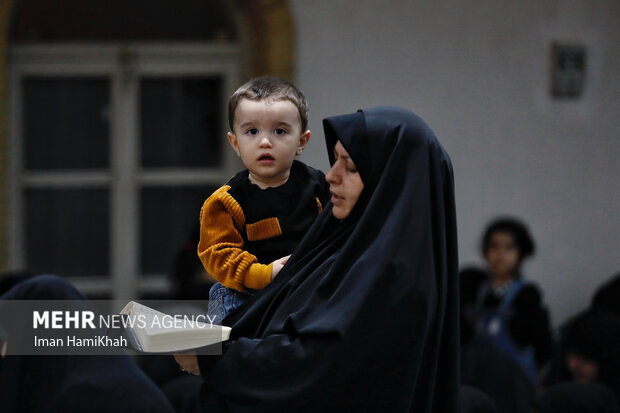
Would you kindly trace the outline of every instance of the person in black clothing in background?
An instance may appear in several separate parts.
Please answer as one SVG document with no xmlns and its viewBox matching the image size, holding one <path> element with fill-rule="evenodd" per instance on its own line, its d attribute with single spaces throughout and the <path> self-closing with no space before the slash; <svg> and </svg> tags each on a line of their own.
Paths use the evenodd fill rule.
<svg viewBox="0 0 620 413">
<path fill-rule="evenodd" d="M 620 271 L 611 277 L 599 287 L 596 290 L 591 303 L 591 308 L 604 312 L 615 318 L 620 323 Z"/>
<path fill-rule="evenodd" d="M 605 386 L 599 383 L 564 382 L 556 384 L 547 389 L 540 399 L 534 406 L 532 413 L 620 413 L 620 408 L 614 397 L 613 393 Z"/>
<path fill-rule="evenodd" d="M 584 383 L 602 383 L 615 393 L 616 398 L 620 401 L 620 324 L 611 314 L 595 309 L 589 308 L 570 319 L 561 329 L 558 357 L 562 364 L 558 376 L 559 381 L 567 380 Z"/>
<path fill-rule="evenodd" d="M 620 412 L 620 273 L 617 273 L 595 290 L 589 307 L 568 319 L 559 329 L 559 336 L 550 371 L 544 382 L 545 389 L 541 397 L 539 411 L 549 413 L 575 411 Z M 581 410 L 569 409 L 570 405 L 583 407 Z"/>
<path fill-rule="evenodd" d="M 545 384 L 551 386 L 564 382 L 582 383 L 591 384 L 595 383 L 610 389 L 619 403 L 620 400 L 620 274 L 616 274 L 598 288 L 595 292 L 589 307 L 572 317 L 561 326 L 557 349 L 554 353 L 552 368 Z"/>
<path fill-rule="evenodd" d="M 516 218 L 497 218 L 487 226 L 482 239 L 482 255 L 487 265 L 487 279 L 461 280 L 464 289 L 474 289 L 476 293 L 475 300 L 470 310 L 477 323 L 479 330 L 488 336 L 496 347 L 516 361 L 524 370 L 534 386 L 538 386 L 541 369 L 550 361 L 553 347 L 553 339 L 550 327 L 548 310 L 543 306 L 541 291 L 533 283 L 524 279 L 521 272 L 523 262 L 535 253 L 535 244 L 526 226 Z"/>
<path fill-rule="evenodd" d="M 9 330 L 4 344 L 0 343 L 0 398 L 0 412 L 7 413 L 121 413 L 127 412 L 158 413 L 174 413 L 173 409 L 165 396 L 149 378 L 125 355 L 79 355 L 75 354 L 39 355 L 19 355 L 20 343 L 19 333 L 13 339 Z M 10 288 L 5 284 L 0 291 L 0 305 L 3 301 L 28 300 L 69 300 L 75 304 L 77 309 L 93 309 L 92 305 L 74 286 L 58 276 L 50 275 L 31 276 L 26 272 L 11 279 Z M 12 318 L 30 314 L 7 314 Z M 7 356 L 3 354 L 12 347 Z"/>
</svg>

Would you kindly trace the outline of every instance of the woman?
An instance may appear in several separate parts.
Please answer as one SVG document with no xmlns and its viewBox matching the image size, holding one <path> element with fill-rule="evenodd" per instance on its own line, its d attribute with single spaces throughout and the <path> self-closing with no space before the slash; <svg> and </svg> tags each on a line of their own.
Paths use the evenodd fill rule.
<svg viewBox="0 0 620 413">
<path fill-rule="evenodd" d="M 430 129 L 419 117 L 402 108 L 380 107 L 324 119 L 327 146 L 332 168 L 326 176 L 332 193 L 332 199 L 273 283 L 224 321 L 233 327 L 230 341 L 225 343 L 222 357 L 198 357 L 199 371 L 193 356 L 176 357 L 184 369 L 203 375 L 206 411 L 286 411 L 309 412 L 325 411 L 456 412 L 458 395 L 458 328 L 457 249 L 452 168 L 449 158 Z"/>
</svg>

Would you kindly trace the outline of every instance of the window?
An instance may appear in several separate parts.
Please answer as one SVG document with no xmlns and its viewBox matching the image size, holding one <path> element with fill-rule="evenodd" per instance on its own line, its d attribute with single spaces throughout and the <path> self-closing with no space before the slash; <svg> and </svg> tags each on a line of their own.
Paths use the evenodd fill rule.
<svg viewBox="0 0 620 413">
<path fill-rule="evenodd" d="M 199 209 L 207 196 L 241 166 L 225 141 L 227 99 L 238 83 L 236 46 L 229 44 L 198 45 L 194 44 L 135 44 L 128 46 L 16 46 L 11 50 L 10 107 L 10 181 L 10 265 L 15 268 L 26 268 L 37 273 L 54 273 L 68 278 L 92 297 L 133 298 L 142 293 L 165 291 L 174 255 L 198 224 Z"/>
</svg>

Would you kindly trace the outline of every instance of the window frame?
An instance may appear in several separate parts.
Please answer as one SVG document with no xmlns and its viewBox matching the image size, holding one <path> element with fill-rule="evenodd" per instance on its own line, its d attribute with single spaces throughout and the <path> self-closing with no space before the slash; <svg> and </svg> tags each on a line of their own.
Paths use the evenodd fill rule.
<svg viewBox="0 0 620 413">
<path fill-rule="evenodd" d="M 144 293 L 163 293 L 170 288 L 166 274 L 152 274 L 146 277 L 139 273 L 140 249 L 139 193 L 142 187 L 153 186 L 222 185 L 240 166 L 239 161 L 227 144 L 222 145 L 222 166 L 215 168 L 152 168 L 144 169 L 140 168 L 139 87 L 141 77 L 198 76 L 218 75 L 223 79 L 221 124 L 224 132 L 228 124 L 226 111 L 227 99 L 239 83 L 240 73 L 239 47 L 232 44 L 162 43 L 130 43 L 126 44 L 91 45 L 69 44 L 12 46 L 9 50 L 9 136 L 8 143 L 9 165 L 9 232 L 9 267 L 25 269 L 26 261 L 25 247 L 24 194 L 26 188 L 98 188 L 105 187 L 110 190 L 110 275 L 101 277 L 66 277 L 82 292 L 95 295 L 108 294 L 113 299 L 130 299 Z M 107 170 L 25 171 L 23 166 L 22 95 L 22 77 L 33 76 L 106 76 L 110 83 L 110 161 Z"/>
</svg>

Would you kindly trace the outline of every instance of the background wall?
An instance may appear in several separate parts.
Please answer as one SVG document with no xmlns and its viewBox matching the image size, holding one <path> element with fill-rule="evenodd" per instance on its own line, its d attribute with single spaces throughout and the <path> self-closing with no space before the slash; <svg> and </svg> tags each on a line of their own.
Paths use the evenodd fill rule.
<svg viewBox="0 0 620 413">
<path fill-rule="evenodd" d="M 455 169 L 461 264 L 481 263 L 478 248 L 481 231 L 488 221 L 500 213 L 517 216 L 528 222 L 538 245 L 538 254 L 523 268 L 526 275 L 542 286 L 555 326 L 587 305 L 596 286 L 620 270 L 620 153 L 618 116 L 620 108 L 620 2 L 611 0 L 514 1 L 504 0 L 460 1 L 362 0 L 290 0 L 297 40 L 296 82 L 309 97 L 310 123 L 314 138 L 303 159 L 325 170 L 328 166 L 320 120 L 325 116 L 353 111 L 361 107 L 383 104 L 401 105 L 414 110 L 428 122 L 451 155 Z M 584 95 L 576 100 L 553 100 L 550 95 L 549 70 L 551 41 L 582 43 L 587 49 L 587 75 Z"/>
</svg>

